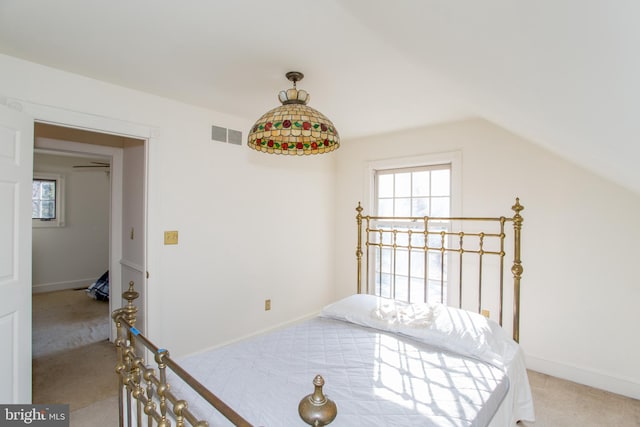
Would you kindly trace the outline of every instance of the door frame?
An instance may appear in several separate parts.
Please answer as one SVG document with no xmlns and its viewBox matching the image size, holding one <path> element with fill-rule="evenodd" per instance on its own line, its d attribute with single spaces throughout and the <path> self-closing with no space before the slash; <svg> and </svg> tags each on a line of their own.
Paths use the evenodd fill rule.
<svg viewBox="0 0 640 427">
<path fill-rule="evenodd" d="M 148 271 L 147 266 L 148 252 L 147 248 L 148 236 L 148 205 L 149 147 L 159 134 L 158 129 L 145 125 L 86 113 L 67 110 L 59 107 L 43 105 L 17 99 L 5 98 L 6 105 L 16 110 L 24 112 L 37 122 L 101 133 L 124 136 L 144 140 L 145 160 L 145 178 L 147 182 L 144 192 L 144 207 L 143 211 L 145 228 L 144 257 L 144 270 Z M 112 179 L 110 223 L 110 241 L 109 268 L 114 274 L 110 275 L 110 295 L 121 295 L 123 291 L 121 268 L 121 262 L 123 255 L 122 195 L 123 165 L 123 149 L 94 145 L 95 150 L 112 157 L 113 164 L 111 169 Z M 122 297 L 110 298 L 109 306 L 111 311 L 123 306 Z M 147 285 L 146 274 L 142 284 L 135 283 L 137 288 L 146 295 Z M 139 314 L 143 316 L 144 324 L 147 324 L 148 311 L 146 306 L 140 308 Z M 115 340 L 115 326 L 111 324 L 111 340 Z M 79 144 L 69 142 L 67 146 L 74 152 L 73 144 Z M 120 188 L 120 191 L 114 193 L 113 188 Z"/>
</svg>

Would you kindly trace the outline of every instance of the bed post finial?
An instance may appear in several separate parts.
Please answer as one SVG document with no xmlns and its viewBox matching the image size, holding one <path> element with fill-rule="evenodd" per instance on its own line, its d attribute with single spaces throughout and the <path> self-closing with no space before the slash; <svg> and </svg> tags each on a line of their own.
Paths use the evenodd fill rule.
<svg viewBox="0 0 640 427">
<path fill-rule="evenodd" d="M 358 206 L 356 207 L 357 215 L 356 215 L 358 231 L 357 244 L 356 252 L 357 262 L 357 293 L 360 294 L 362 285 L 362 258 L 363 254 L 362 247 L 362 213 L 363 209 L 360 202 L 358 202 Z"/>
<path fill-rule="evenodd" d="M 130 280 L 129 285 L 129 289 L 122 294 L 123 299 L 127 300 L 127 304 L 122 310 L 124 313 L 124 317 L 133 327 L 135 324 L 137 311 L 138 311 L 137 307 L 132 302 L 139 297 L 139 293 L 134 290 L 134 282 Z"/>
<path fill-rule="evenodd" d="M 514 205 L 512 206 L 512 210 L 516 212 L 516 216 L 515 214 L 514 219 L 517 217 L 521 218 L 520 219 L 520 222 L 522 222 L 522 217 L 520 216 L 520 212 L 525 209 L 524 208 L 520 203 L 519 197 L 516 197 L 516 201 Z"/>
<path fill-rule="evenodd" d="M 304 397 L 300 402 L 299 407 L 299 414 L 305 423 L 315 427 L 328 425 L 334 420 L 337 414 L 337 408 L 335 403 L 324 395 L 322 388 L 325 382 L 321 375 L 316 375 L 313 382 L 315 388 L 313 393 Z"/>
<path fill-rule="evenodd" d="M 515 213 L 513 218 L 514 232 L 514 258 L 513 265 L 511 270 L 513 274 L 514 282 L 514 297 L 513 320 L 513 339 L 517 342 L 519 342 L 519 334 L 520 290 L 520 283 L 523 271 L 521 260 L 520 251 L 521 231 L 523 219 L 520 213 L 524 208 L 520 203 L 518 196 L 516 202 L 512 209 Z"/>
</svg>

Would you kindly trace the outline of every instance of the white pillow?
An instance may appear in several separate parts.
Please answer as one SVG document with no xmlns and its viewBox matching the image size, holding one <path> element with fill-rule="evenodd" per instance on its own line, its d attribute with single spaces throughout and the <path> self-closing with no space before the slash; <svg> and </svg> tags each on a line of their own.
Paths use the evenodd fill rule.
<svg viewBox="0 0 640 427">
<path fill-rule="evenodd" d="M 349 321 L 358 320 L 363 317 L 367 318 L 372 310 L 376 309 L 386 301 L 395 303 L 397 301 L 367 294 L 355 294 L 333 303 L 326 306 L 321 311 L 320 316 Z M 403 304 L 401 302 L 396 303 Z"/>
<path fill-rule="evenodd" d="M 439 304 L 428 304 L 422 303 L 412 304 L 366 294 L 356 294 L 329 305 L 321 311 L 320 316 L 349 322 L 389 332 L 405 335 L 428 344 L 463 355 L 475 357 L 497 366 L 502 366 L 512 358 L 515 344 L 498 324 L 479 314 Z"/>
</svg>

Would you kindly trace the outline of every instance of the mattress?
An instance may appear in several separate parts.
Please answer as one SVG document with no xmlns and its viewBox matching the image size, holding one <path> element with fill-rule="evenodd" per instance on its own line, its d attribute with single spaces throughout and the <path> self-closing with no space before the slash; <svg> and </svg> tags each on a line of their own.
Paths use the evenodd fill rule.
<svg viewBox="0 0 640 427">
<path fill-rule="evenodd" d="M 297 411 L 300 400 L 313 391 L 313 379 L 317 373 L 325 378 L 324 393 L 337 404 L 338 414 L 331 426 L 471 426 L 508 425 L 491 421 L 509 392 L 510 382 L 508 371 L 505 367 L 468 354 L 462 354 L 420 341 L 404 334 L 370 327 L 331 317 L 317 317 L 291 326 L 180 360 L 180 365 L 251 423 L 257 426 L 305 426 Z M 176 377 L 169 379 L 173 390 L 179 397 L 187 400 L 194 413 L 214 426 L 232 425 L 195 395 Z M 503 419 L 511 419 L 510 404 L 501 411 Z"/>
</svg>

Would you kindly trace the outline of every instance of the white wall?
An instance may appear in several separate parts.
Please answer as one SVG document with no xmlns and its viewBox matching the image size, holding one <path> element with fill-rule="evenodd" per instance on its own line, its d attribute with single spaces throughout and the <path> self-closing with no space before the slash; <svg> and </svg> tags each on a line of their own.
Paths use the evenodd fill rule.
<svg viewBox="0 0 640 427">
<path fill-rule="evenodd" d="M 637 329 L 640 324 L 640 282 L 636 267 L 640 254 L 640 197 L 545 151 L 525 140 L 485 121 L 477 119 L 349 141 L 342 144 L 337 162 L 336 225 L 337 229 L 336 256 L 337 295 L 348 295 L 355 290 L 355 203 L 365 199 L 364 169 L 367 161 L 459 150 L 462 154 L 462 215 L 510 216 L 515 196 L 519 196 L 525 207 L 522 242 L 523 276 L 520 338 L 530 368 L 561 377 L 640 398 L 640 368 L 636 355 L 640 353 L 640 341 Z"/>
<path fill-rule="evenodd" d="M 73 164 L 89 164 L 81 159 L 63 156 L 40 155 L 36 154 L 34 158 L 34 170 L 41 172 L 50 172 L 63 175 L 65 188 L 65 227 L 34 227 L 32 234 L 32 248 L 33 292 L 42 292 L 76 288 L 90 285 L 108 269 L 109 229 L 109 177 L 103 170 L 91 169 L 72 169 Z"/>
<path fill-rule="evenodd" d="M 211 124 L 241 130 L 244 138 L 253 121 L 195 107 L 0 55 L 0 96 L 59 108 L 61 118 L 69 116 L 65 112 L 76 112 L 152 127 L 156 136 L 149 145 L 148 234 L 148 332 L 151 338 L 177 355 L 185 354 L 313 313 L 332 299 L 333 245 L 333 225 L 334 155 L 295 158 L 263 155 L 247 148 L 211 141 Z M 179 245 L 163 246 L 164 230 L 179 230 Z M 265 298 L 272 299 L 272 311 L 264 312 Z"/>
</svg>

